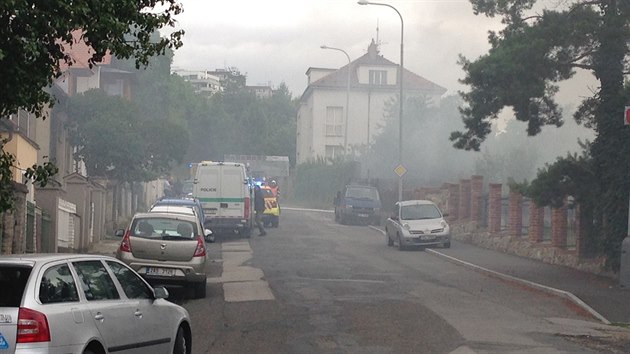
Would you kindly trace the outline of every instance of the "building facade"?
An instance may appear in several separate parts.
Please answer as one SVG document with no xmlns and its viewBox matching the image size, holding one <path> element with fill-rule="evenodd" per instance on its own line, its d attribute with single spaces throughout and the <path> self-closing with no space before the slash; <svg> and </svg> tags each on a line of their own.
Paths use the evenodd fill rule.
<svg viewBox="0 0 630 354">
<path fill-rule="evenodd" d="M 380 55 L 377 44 L 372 40 L 366 54 L 339 69 L 317 68 L 310 67 L 307 71 L 308 85 L 300 99 L 297 120 L 297 153 L 296 160 L 298 164 L 319 158 L 333 158 L 369 146 L 372 139 L 379 134 L 379 128 L 385 124 L 387 117 L 386 107 L 389 102 L 396 102 L 399 92 L 398 74 L 399 66 Z M 446 89 L 408 70 L 404 70 L 403 85 L 405 98 L 413 96 L 424 96 L 430 101 L 438 102 L 439 98 L 445 93 Z"/>
</svg>

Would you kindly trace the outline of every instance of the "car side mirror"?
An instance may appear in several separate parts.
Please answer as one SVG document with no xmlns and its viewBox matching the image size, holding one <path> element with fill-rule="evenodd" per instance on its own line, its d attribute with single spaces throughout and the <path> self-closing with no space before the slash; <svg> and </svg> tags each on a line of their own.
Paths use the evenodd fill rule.
<svg viewBox="0 0 630 354">
<path fill-rule="evenodd" d="M 207 237 L 213 234 L 213 232 L 209 229 L 204 229 L 204 235 Z"/>
<path fill-rule="evenodd" d="M 115 236 L 118 237 L 123 237 L 125 232 L 125 230 L 123 229 L 117 229 L 115 232 Z"/>
<path fill-rule="evenodd" d="M 169 295 L 169 294 L 168 290 L 164 287 L 163 286 L 159 286 L 159 287 L 154 288 L 154 293 L 155 299 L 168 299 Z"/>
</svg>

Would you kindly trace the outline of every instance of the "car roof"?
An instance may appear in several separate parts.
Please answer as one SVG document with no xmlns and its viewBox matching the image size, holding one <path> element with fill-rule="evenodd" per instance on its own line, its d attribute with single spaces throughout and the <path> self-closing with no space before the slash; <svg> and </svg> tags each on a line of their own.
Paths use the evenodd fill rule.
<svg viewBox="0 0 630 354">
<path fill-rule="evenodd" d="M 193 207 L 193 205 L 170 205 L 166 204 L 168 205 L 155 205 L 151 208 L 150 212 L 153 213 L 157 212 L 174 213 L 190 215 L 195 215 L 195 211 Z"/>
<path fill-rule="evenodd" d="M 14 264 L 19 263 L 28 264 L 32 265 L 36 263 L 63 260 L 83 259 L 87 258 L 94 259 L 107 259 L 109 260 L 116 259 L 110 256 L 93 254 L 64 253 L 38 253 L 34 254 L 22 254 L 0 255 L 0 263 L 10 263 Z"/>
<path fill-rule="evenodd" d="M 133 217 L 133 219 L 146 218 L 169 218 L 194 222 L 200 222 L 196 215 L 190 214 L 169 213 L 165 212 L 147 212 L 145 213 L 136 213 Z"/>
<path fill-rule="evenodd" d="M 197 200 L 193 199 L 163 199 L 156 201 L 154 205 L 197 205 Z"/>
<path fill-rule="evenodd" d="M 402 206 L 415 205 L 435 205 L 435 203 L 429 200 L 408 200 L 404 201 L 401 201 L 396 203 Z"/>
</svg>

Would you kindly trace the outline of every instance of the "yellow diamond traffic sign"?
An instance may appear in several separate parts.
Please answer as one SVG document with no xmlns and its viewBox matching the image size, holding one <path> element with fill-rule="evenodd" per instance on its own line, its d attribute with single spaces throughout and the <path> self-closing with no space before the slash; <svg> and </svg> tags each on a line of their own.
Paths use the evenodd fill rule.
<svg viewBox="0 0 630 354">
<path fill-rule="evenodd" d="M 395 173 L 400 177 L 402 177 L 407 171 L 407 169 L 401 164 L 399 164 L 394 170 Z"/>
</svg>

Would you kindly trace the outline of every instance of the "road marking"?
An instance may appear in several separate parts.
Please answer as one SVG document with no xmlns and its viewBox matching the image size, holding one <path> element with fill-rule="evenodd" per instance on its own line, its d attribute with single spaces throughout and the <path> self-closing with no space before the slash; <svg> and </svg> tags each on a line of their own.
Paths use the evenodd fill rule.
<svg viewBox="0 0 630 354">
<path fill-rule="evenodd" d="M 300 279 L 304 279 L 318 281 L 339 282 L 346 282 L 367 283 L 377 283 L 379 284 L 387 282 L 380 280 L 358 279 L 350 279 L 328 278 L 316 278 L 300 277 Z"/>
<path fill-rule="evenodd" d="M 258 268 L 243 265 L 253 257 L 253 253 L 249 241 L 238 241 L 221 243 L 223 270 L 221 277 L 208 278 L 208 283 L 222 284 L 225 302 L 234 302 L 276 300 L 267 281 L 264 280 L 264 272 Z"/>
<path fill-rule="evenodd" d="M 267 282 L 262 280 L 257 281 L 235 282 L 223 284 L 225 302 L 240 302 L 253 301 L 276 300 Z"/>
</svg>

